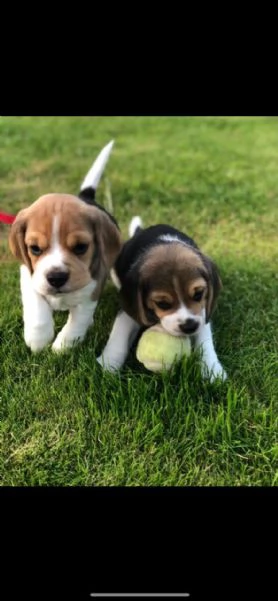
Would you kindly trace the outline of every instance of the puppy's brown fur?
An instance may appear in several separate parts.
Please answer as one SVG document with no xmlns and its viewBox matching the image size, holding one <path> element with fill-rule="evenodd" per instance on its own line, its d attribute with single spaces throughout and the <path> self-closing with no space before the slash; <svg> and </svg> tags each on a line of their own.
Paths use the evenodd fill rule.
<svg viewBox="0 0 278 601">
<path fill-rule="evenodd" d="M 88 205 L 73 195 L 52 193 L 42 196 L 29 207 L 19 212 L 10 232 L 9 241 L 11 251 L 19 259 L 26 264 L 32 274 L 37 265 L 50 250 L 53 232 L 53 216 L 59 216 L 59 244 L 64 251 L 66 258 L 65 262 L 70 272 L 70 277 L 68 281 L 66 291 L 71 292 L 83 287 L 89 282 L 92 277 L 97 280 L 98 284 L 93 294 L 93 298 L 98 298 L 108 273 L 119 253 L 121 248 L 121 239 L 120 232 L 105 212 L 100 210 L 95 206 Z M 77 256 L 74 251 L 76 244 L 88 244 L 88 248 L 84 254 Z M 31 244 L 37 246 L 43 251 L 39 256 L 35 256 L 30 249 Z"/>
<path fill-rule="evenodd" d="M 161 245 L 152 248 L 151 252 L 147 253 L 139 269 L 137 296 L 134 304 L 130 302 L 131 296 L 123 293 L 123 307 L 130 315 L 132 310 L 132 315 L 137 322 L 150 326 L 153 322 L 153 318 L 148 316 L 148 309 L 155 314 L 159 322 L 164 315 L 175 312 L 182 301 L 192 313 L 198 315 L 204 308 L 206 312 L 206 321 L 209 321 L 217 299 L 218 294 L 222 286 L 218 272 L 213 262 L 203 255 L 188 247 L 174 243 L 170 245 Z M 203 295 L 200 301 L 193 300 L 194 294 L 203 290 Z M 158 308 L 157 303 L 164 302 L 172 306 L 165 309 Z"/>
</svg>

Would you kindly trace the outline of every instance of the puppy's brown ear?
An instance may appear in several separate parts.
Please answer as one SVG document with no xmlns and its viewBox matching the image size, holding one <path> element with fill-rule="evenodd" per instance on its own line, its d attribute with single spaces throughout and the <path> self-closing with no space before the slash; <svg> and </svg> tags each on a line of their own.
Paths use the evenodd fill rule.
<svg viewBox="0 0 278 601">
<path fill-rule="evenodd" d="M 120 252 L 122 245 L 122 241 L 120 232 L 117 226 L 107 214 L 103 211 L 99 211 L 98 218 L 95 225 L 95 233 L 101 256 L 106 268 L 110 270 L 114 264 Z"/>
<path fill-rule="evenodd" d="M 145 287 L 139 272 L 138 267 L 135 265 L 126 275 L 122 286 L 119 291 L 122 307 L 133 319 L 142 325 L 154 325 L 154 320 L 150 321 L 147 308 L 145 305 Z"/>
<path fill-rule="evenodd" d="M 25 264 L 26 264 L 31 273 L 32 271 L 32 267 L 30 259 L 27 252 L 27 247 L 25 243 L 25 234 L 27 225 L 28 209 L 22 209 L 18 214 L 16 218 L 11 227 L 9 235 L 9 246 L 12 253 L 15 257 Z"/>
<path fill-rule="evenodd" d="M 103 211 L 96 209 L 95 216 L 93 222 L 93 226 L 95 238 L 95 255 L 93 258 L 91 269 L 93 276 L 102 264 L 107 273 L 112 268 L 120 252 L 122 245 L 121 235 L 117 227 L 108 215 Z"/>
<path fill-rule="evenodd" d="M 144 308 L 143 299 L 143 293 L 142 286 L 139 284 L 137 288 L 137 294 L 136 305 L 137 313 L 136 317 L 140 324 L 141 323 L 147 325 L 146 320 L 146 316 Z"/>
<path fill-rule="evenodd" d="M 87 215 L 89 218 L 94 234 L 94 240 L 95 246 L 90 269 L 92 277 L 96 279 L 98 283 L 95 293 L 96 297 L 100 293 L 101 289 L 110 270 L 113 266 L 120 252 L 122 245 L 122 241 L 120 231 L 109 216 L 103 211 L 95 207 L 86 207 Z"/>
<path fill-rule="evenodd" d="M 153 325 L 159 321 L 154 311 L 148 307 L 147 302 L 148 295 L 149 291 L 149 287 L 148 282 L 141 278 L 139 281 L 137 293 L 137 303 L 139 322 L 146 326 L 149 326 Z"/>
<path fill-rule="evenodd" d="M 215 307 L 217 298 L 220 291 L 222 287 L 222 283 L 219 275 L 218 270 L 214 262 L 210 258 L 203 255 L 202 259 L 206 269 L 207 277 L 208 291 L 208 295 L 206 303 L 206 323 L 208 323 Z"/>
</svg>

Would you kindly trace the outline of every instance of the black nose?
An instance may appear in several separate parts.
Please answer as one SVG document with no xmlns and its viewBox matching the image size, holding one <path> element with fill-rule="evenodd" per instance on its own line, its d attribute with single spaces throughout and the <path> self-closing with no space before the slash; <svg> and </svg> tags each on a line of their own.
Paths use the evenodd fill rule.
<svg viewBox="0 0 278 601">
<path fill-rule="evenodd" d="M 53 271 L 48 273 L 47 277 L 47 281 L 48 281 L 50 285 L 57 289 L 63 286 L 67 281 L 70 275 L 66 272 L 58 271 Z"/>
<path fill-rule="evenodd" d="M 196 320 L 192 319 L 187 319 L 184 323 L 179 325 L 180 328 L 182 332 L 183 332 L 186 334 L 190 334 L 195 332 L 198 326 L 198 322 Z"/>
</svg>

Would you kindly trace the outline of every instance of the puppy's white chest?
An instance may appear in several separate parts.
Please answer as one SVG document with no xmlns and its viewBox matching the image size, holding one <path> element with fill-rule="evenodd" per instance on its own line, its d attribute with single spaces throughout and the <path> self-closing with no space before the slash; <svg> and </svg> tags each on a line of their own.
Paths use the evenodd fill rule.
<svg viewBox="0 0 278 601">
<path fill-rule="evenodd" d="M 63 311 L 68 310 L 81 304 L 91 301 L 91 295 L 94 290 L 96 286 L 96 282 L 93 280 L 83 288 L 72 292 L 56 294 L 57 295 L 46 295 L 46 299 L 49 304 L 53 310 L 59 310 Z"/>
</svg>

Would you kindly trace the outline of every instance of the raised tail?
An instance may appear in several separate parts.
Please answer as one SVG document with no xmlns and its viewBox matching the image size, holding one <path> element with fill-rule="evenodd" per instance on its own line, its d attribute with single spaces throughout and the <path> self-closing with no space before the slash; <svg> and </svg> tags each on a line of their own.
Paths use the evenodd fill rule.
<svg viewBox="0 0 278 601">
<path fill-rule="evenodd" d="M 112 140 L 103 148 L 99 154 L 88 172 L 85 177 L 80 187 L 79 198 L 83 200 L 88 203 L 94 202 L 95 194 L 96 190 L 108 160 L 114 144 L 114 140 Z"/>
<path fill-rule="evenodd" d="M 129 237 L 131 238 L 138 233 L 143 229 L 143 224 L 142 219 L 138 216 L 134 216 L 136 217 L 133 217 L 129 225 L 128 232 L 129 230 Z"/>
</svg>

